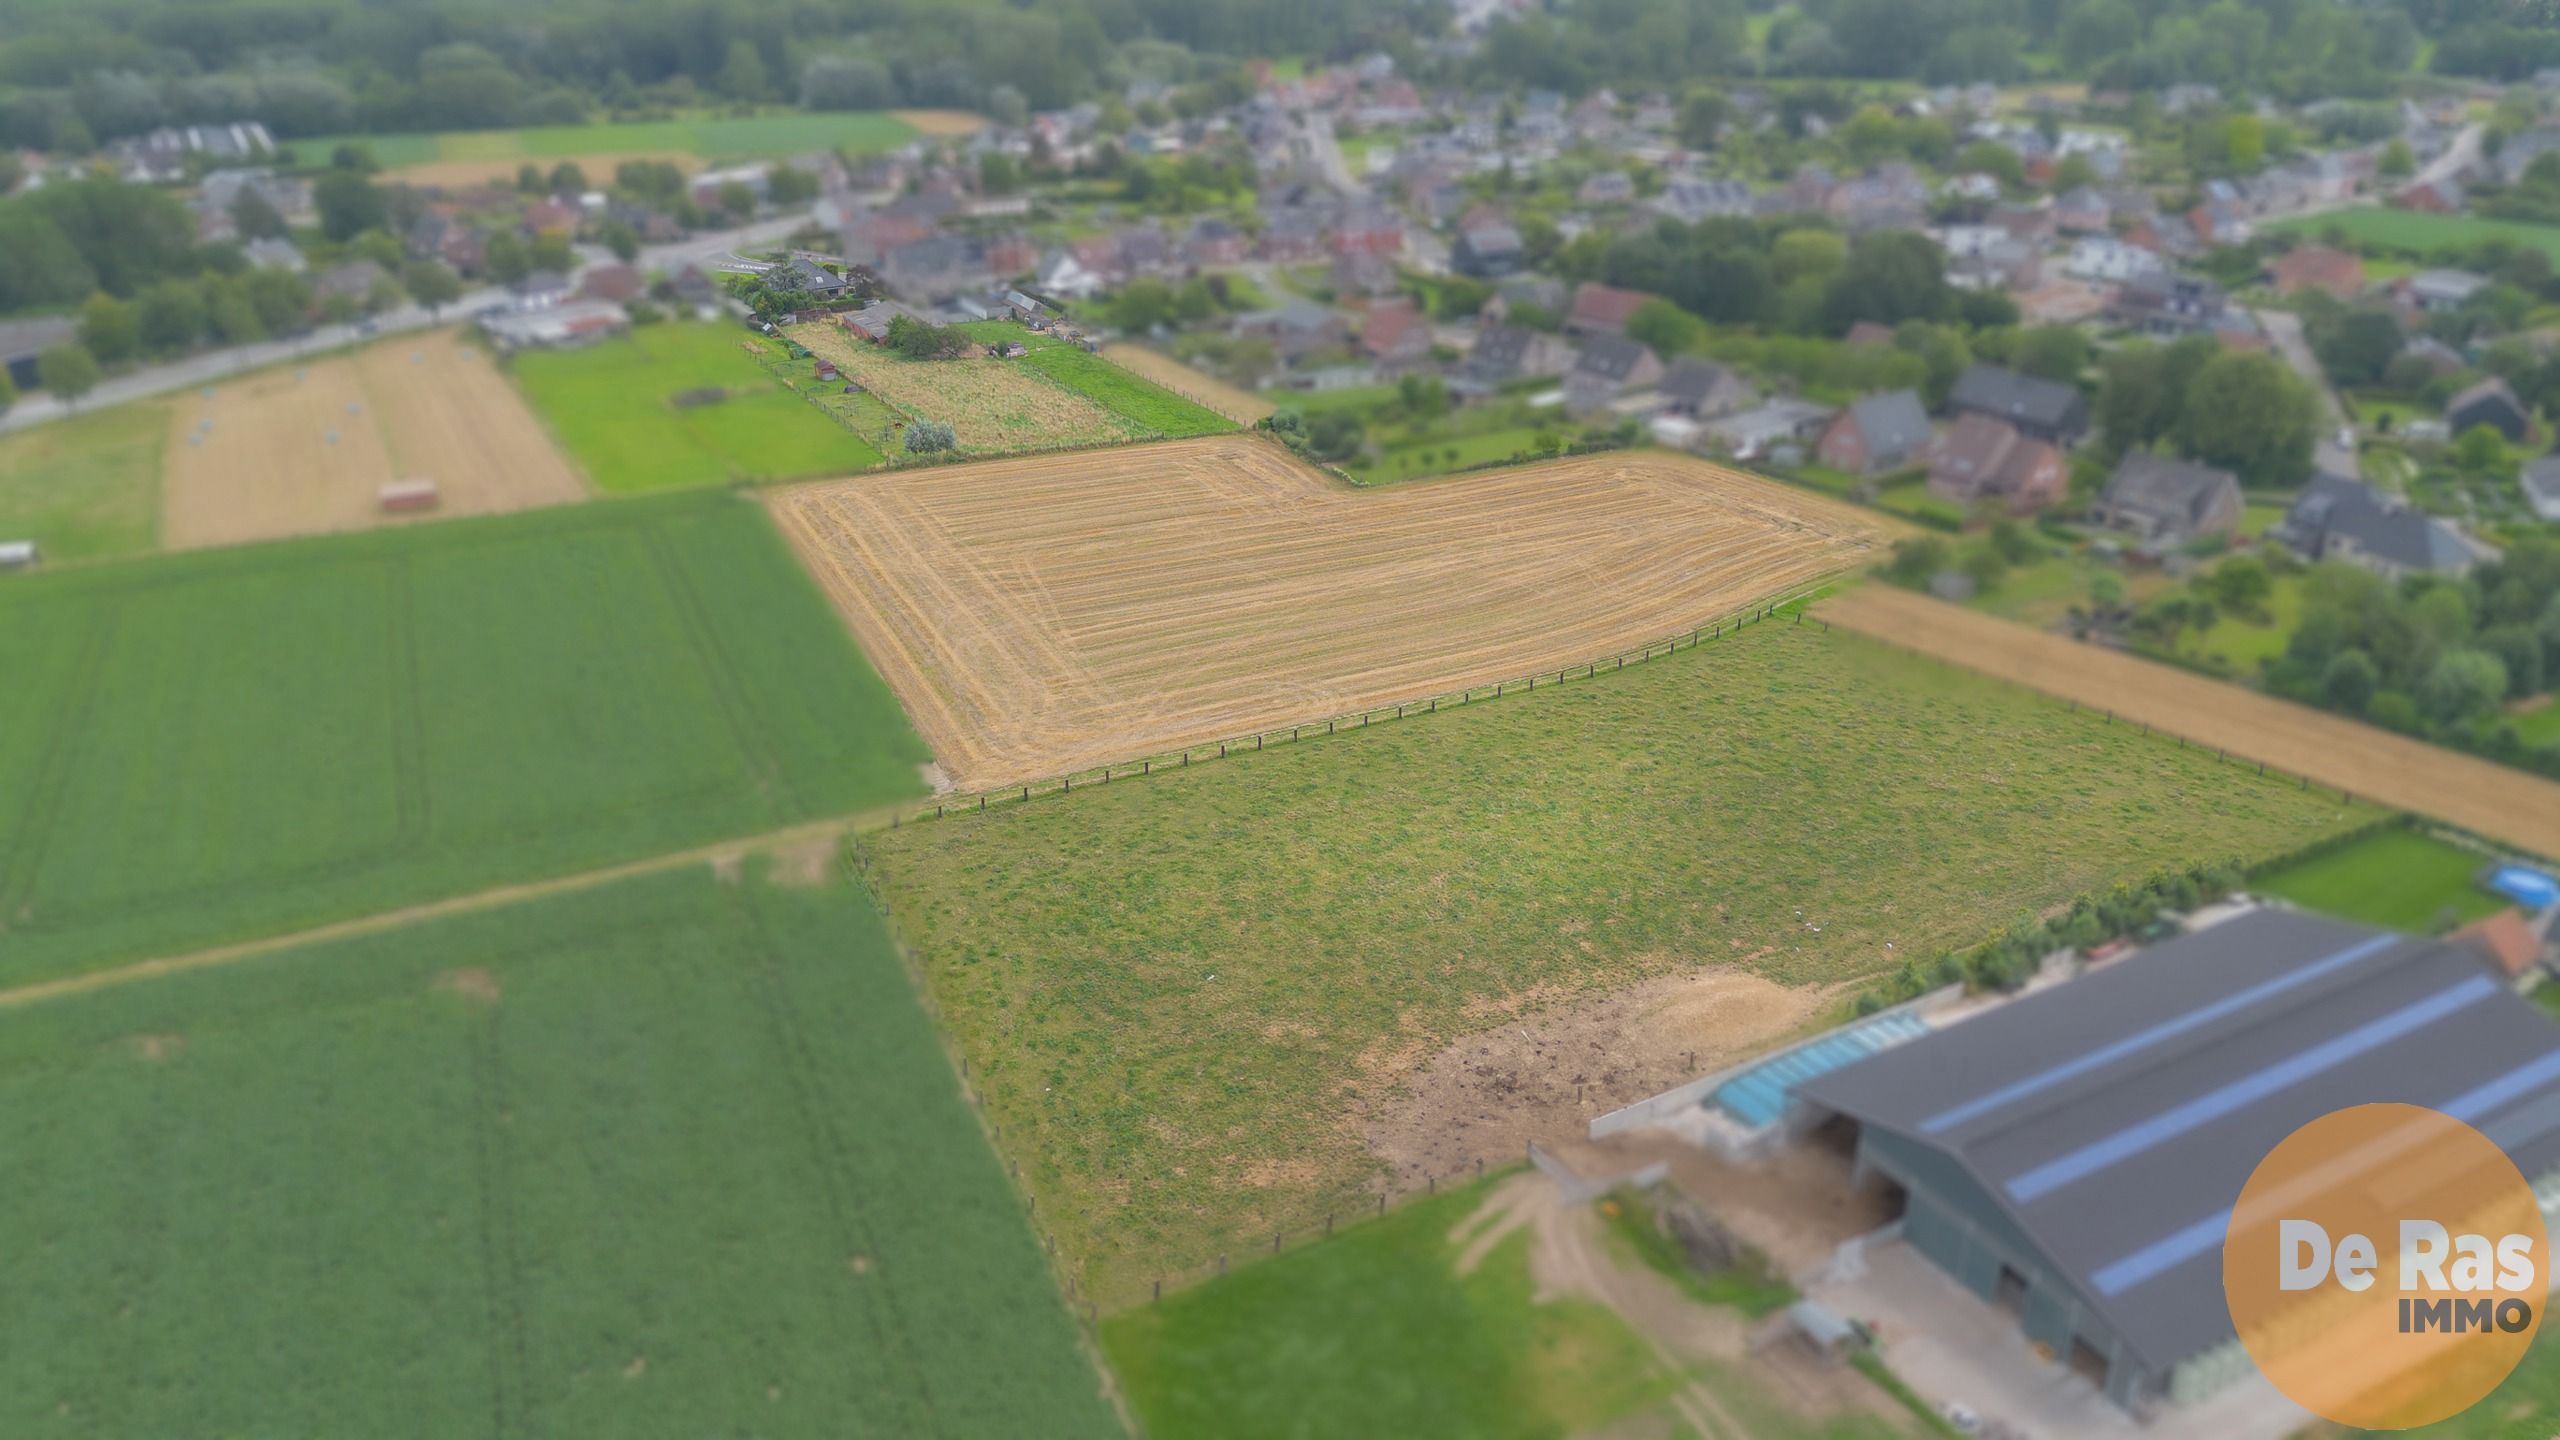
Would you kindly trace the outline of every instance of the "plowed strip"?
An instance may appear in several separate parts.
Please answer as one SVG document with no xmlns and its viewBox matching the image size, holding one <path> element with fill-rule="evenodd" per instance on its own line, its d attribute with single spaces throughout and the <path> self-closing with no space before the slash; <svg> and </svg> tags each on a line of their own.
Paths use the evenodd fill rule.
<svg viewBox="0 0 2560 1440">
<path fill-rule="evenodd" d="M 1851 630 L 2087 705 L 2401 809 L 2431 816 L 2540 855 L 2560 856 L 2560 784 L 2246 689 L 1993 618 L 1883 585 L 1869 585 L 1822 602 L 1815 613 Z"/>
<path fill-rule="evenodd" d="M 1263 438 L 1227 437 L 871 476 L 799 487 L 768 497 L 783 529 L 843 612 L 956 783 L 971 788 L 1015 783 L 1580 662 L 1694 626 L 1864 562 L 1887 536 L 1873 514 L 1682 456 L 1630 451 L 1366 493 L 1335 485 Z"/>
</svg>

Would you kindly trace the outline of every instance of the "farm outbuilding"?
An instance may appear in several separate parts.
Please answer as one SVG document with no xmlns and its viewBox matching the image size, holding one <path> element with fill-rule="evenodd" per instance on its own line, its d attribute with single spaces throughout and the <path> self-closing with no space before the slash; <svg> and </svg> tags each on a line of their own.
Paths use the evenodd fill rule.
<svg viewBox="0 0 2560 1440">
<path fill-rule="evenodd" d="M 1851 1148 L 1857 1184 L 1882 1187 L 1899 1208 L 1901 1240 L 1977 1298 L 2012 1315 L 2030 1345 L 2137 1415 L 2199 1399 L 2253 1370 L 2235 1334 L 2222 1284 L 2221 1248 L 2234 1197 L 2262 1158 L 2303 1123 L 2353 1105 L 2392 1102 L 2426 1106 L 2476 1127 L 2507 1151 L 2551 1208 L 2560 1147 L 2560 1028 L 2469 946 L 2260 908 L 1795 1085 L 1788 1120 L 1797 1132 Z"/>
<path fill-rule="evenodd" d="M 35 566 L 40 560 L 40 552 L 37 543 L 31 540 L 0 541 L 0 572 L 29 569 Z"/>
</svg>

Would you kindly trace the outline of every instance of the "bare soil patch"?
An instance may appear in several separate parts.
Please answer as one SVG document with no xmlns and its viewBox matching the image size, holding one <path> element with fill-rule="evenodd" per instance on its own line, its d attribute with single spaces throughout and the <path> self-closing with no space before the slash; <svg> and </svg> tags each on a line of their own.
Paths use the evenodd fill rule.
<svg viewBox="0 0 2560 1440">
<path fill-rule="evenodd" d="M 680 151 L 635 151 L 559 156 L 440 160 L 386 169 L 383 180 L 422 187 L 465 189 L 493 183 L 512 184 L 524 164 L 534 164 L 546 173 L 563 160 L 574 160 L 595 184 L 607 183 L 619 164 L 642 161 L 671 163 L 688 176 L 705 168 L 706 162 L 697 155 Z"/>
<path fill-rule="evenodd" d="M 1273 413 L 1276 407 L 1263 397 L 1230 384 L 1160 352 L 1137 345 L 1117 342 L 1105 345 L 1101 352 L 1104 358 L 1164 388 L 1250 427 Z"/>
<path fill-rule="evenodd" d="M 479 967 L 465 967 L 445 972 L 436 978 L 434 986 L 439 991 L 456 995 L 475 1004 L 495 1004 L 503 997 L 502 985 L 493 972 Z"/>
<path fill-rule="evenodd" d="M 213 387 L 210 400 L 194 392 L 173 403 L 162 500 L 164 543 L 176 550 L 366 528 L 441 516 L 500 513 L 582 499 L 587 488 L 491 361 L 450 330 L 388 340 L 349 355 L 288 365 Z M 433 510 L 389 514 L 379 507 L 379 489 L 389 481 L 413 478 L 434 480 L 440 499 Z"/>
<path fill-rule="evenodd" d="M 2195 674 L 2009 623 L 1901 590 L 1870 584 L 1824 602 L 1818 614 L 1851 630 L 2060 697 L 2345 791 L 2353 796 L 2437 818 L 2543 856 L 2560 856 L 2560 783 Z"/>
<path fill-rule="evenodd" d="M 1582 662 L 1679 632 L 1873 559 L 1887 531 L 1872 514 L 1698 460 L 1651 451 L 1619 452 L 1372 492 L 1337 486 L 1266 439 L 1242 435 L 833 480 L 766 496 L 787 536 L 844 614 L 956 785 L 968 790 L 1023 782 Z"/>
<path fill-rule="evenodd" d="M 893 116 L 928 137 L 951 137 L 972 135 L 985 128 L 988 123 L 987 118 L 971 110 L 918 108 L 892 111 Z"/>
<path fill-rule="evenodd" d="M 1568 1143 L 1585 1135 L 1590 1119 L 1767 1048 L 1808 1027 L 1823 1011 L 1831 991 L 1789 987 L 1740 971 L 1714 969 L 1666 976 L 1590 1000 L 1547 1008 L 1534 1003 L 1423 1058 L 1381 1054 L 1361 1068 L 1381 1080 L 1410 1067 L 1401 1093 L 1366 1112 L 1358 1122 L 1368 1149 L 1391 1167 L 1400 1188 L 1457 1172 L 1482 1159 L 1496 1165 L 1520 1157 L 1527 1142 Z"/>
</svg>

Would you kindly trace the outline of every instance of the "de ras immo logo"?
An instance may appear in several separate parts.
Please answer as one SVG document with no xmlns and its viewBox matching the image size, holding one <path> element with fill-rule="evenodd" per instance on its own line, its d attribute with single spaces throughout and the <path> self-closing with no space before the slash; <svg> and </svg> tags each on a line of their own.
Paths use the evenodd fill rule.
<svg viewBox="0 0 2560 1440">
<path fill-rule="evenodd" d="M 2423 1106 L 2376 1104 L 2339 1110 L 2306 1124 L 2275 1147 L 2255 1169 L 2233 1209 L 2223 1251 L 2223 1284 L 2240 1341 L 2270 1380 L 2301 1406 L 2340 1425 L 2373 1430 L 2410 1429 L 2455 1415 L 2481 1400 L 2515 1369 L 2540 1324 L 2551 1277 L 2549 1237 L 2531 1187 L 2505 1152 L 2471 1126 Z"/>
</svg>

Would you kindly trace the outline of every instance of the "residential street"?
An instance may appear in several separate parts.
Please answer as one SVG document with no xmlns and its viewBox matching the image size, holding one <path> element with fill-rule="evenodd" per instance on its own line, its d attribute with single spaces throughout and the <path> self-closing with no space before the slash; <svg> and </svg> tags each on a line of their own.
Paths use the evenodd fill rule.
<svg viewBox="0 0 2560 1440">
<path fill-rule="evenodd" d="M 2266 308 L 2249 312 L 2264 329 L 2278 353 L 2309 384 L 2321 405 L 2322 421 L 2314 456 L 2316 469 L 2348 477 L 2358 477 L 2360 473 L 2355 449 L 2339 444 L 2339 432 L 2349 425 L 2348 417 L 2304 335 L 2300 317 L 2289 311 Z"/>
<path fill-rule="evenodd" d="M 323 325 L 301 336 L 194 355 L 106 378 L 78 403 L 78 414 L 137 399 L 193 388 L 270 365 L 323 354 L 371 339 L 452 323 L 508 302 L 508 292 L 496 286 L 467 291 L 459 300 L 431 316 L 422 306 L 406 305 L 373 318 L 365 325 Z M 635 263 L 644 271 L 681 268 L 686 263 L 705 263 L 733 250 L 770 244 L 786 237 L 806 221 L 806 214 L 794 214 L 734 230 L 701 233 L 671 244 L 644 248 Z M 26 394 L 0 418 L 0 434 L 25 429 L 75 413 L 49 394 Z M 586 259 L 604 254 L 584 246 Z"/>
</svg>

